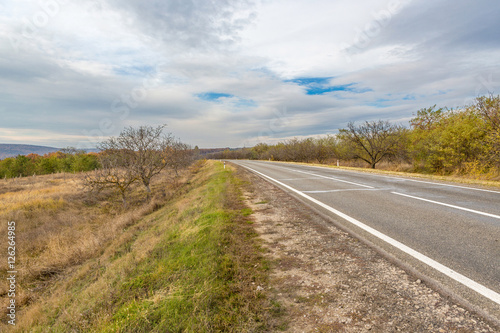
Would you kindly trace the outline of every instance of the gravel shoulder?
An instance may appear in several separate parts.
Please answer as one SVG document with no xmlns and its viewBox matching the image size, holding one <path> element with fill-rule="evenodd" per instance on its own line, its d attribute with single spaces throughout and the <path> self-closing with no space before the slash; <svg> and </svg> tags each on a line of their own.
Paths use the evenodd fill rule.
<svg viewBox="0 0 500 333">
<path fill-rule="evenodd" d="M 329 221 L 314 212 L 280 189 L 240 167 L 236 167 L 238 177 L 247 182 L 244 195 L 247 204 L 253 211 L 254 226 L 260 237 L 271 265 L 271 280 L 266 288 L 269 297 L 279 302 L 283 308 L 288 324 L 285 332 L 497 332 L 498 328 L 441 295 L 402 269 L 394 265 L 368 246 L 337 228 Z"/>
</svg>

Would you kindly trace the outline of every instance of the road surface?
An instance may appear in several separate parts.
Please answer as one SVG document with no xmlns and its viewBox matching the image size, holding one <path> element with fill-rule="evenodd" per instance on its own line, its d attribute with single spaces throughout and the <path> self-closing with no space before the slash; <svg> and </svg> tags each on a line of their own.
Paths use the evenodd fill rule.
<svg viewBox="0 0 500 333">
<path fill-rule="evenodd" d="M 327 215 L 332 222 L 381 250 L 416 272 L 439 288 L 498 322 L 500 318 L 500 190 L 473 187 L 457 184 L 339 169 L 260 161 L 231 161 L 236 164 L 242 166 L 277 185 L 317 211 Z"/>
</svg>

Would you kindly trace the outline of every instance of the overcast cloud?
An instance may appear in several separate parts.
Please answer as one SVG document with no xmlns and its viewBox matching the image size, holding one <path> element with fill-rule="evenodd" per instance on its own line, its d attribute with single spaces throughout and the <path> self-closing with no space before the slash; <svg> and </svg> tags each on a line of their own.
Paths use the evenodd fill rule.
<svg viewBox="0 0 500 333">
<path fill-rule="evenodd" d="M 282 139 L 335 133 L 350 121 L 382 119 L 405 125 L 418 109 L 434 105 L 459 107 L 471 102 L 477 95 L 500 91 L 500 38 L 500 3 L 493 1 L 442 0 L 430 1 L 419 0 L 359 1 L 335 0 L 160 0 L 97 0 L 80 2 L 68 0 L 0 1 L 0 143 L 22 143 L 63 147 L 67 146 L 92 147 L 98 141 L 119 133 L 125 126 L 167 124 L 169 131 L 186 142 L 203 147 L 250 146 L 259 142 L 275 142 Z"/>
</svg>

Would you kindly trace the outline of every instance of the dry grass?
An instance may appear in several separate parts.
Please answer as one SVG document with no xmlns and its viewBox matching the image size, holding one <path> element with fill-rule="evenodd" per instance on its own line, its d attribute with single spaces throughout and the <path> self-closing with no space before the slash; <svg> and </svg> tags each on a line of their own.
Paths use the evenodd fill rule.
<svg viewBox="0 0 500 333">
<path fill-rule="evenodd" d="M 147 202 L 144 190 L 139 186 L 133 189 L 126 210 L 122 205 L 118 196 L 112 191 L 103 192 L 99 194 L 83 192 L 82 175 L 60 174 L 12 179 L 0 180 L 0 220 L 6 229 L 7 221 L 16 221 L 16 268 L 19 272 L 17 277 L 16 306 L 24 311 L 34 302 L 44 295 L 48 288 L 64 274 L 76 266 L 102 253 L 112 240 L 122 235 L 124 230 L 130 227 L 143 216 L 157 209 L 173 195 L 187 179 L 189 172 L 185 171 L 175 180 L 166 171 L 152 183 L 153 199 Z M 1 260 L 0 265 L 0 287 L 1 305 L 0 316 L 5 319 L 8 287 L 6 282 L 7 260 Z M 0 252 L 7 253 L 7 236 L 0 238 Z"/>
<path fill-rule="evenodd" d="M 255 240 L 256 234 L 248 220 L 248 210 L 240 200 L 239 182 L 232 174 L 231 168 L 224 169 L 220 163 L 211 162 L 197 165 L 184 175 L 183 181 L 170 187 L 160 203 L 167 203 L 157 210 L 159 203 L 141 204 L 141 191 L 137 190 L 135 207 L 124 212 L 118 197 L 101 205 L 102 198 L 87 197 L 71 192 L 62 197 L 65 202 L 64 207 L 50 216 L 68 215 L 69 211 L 94 218 L 85 222 L 77 216 L 71 223 L 72 227 L 55 229 L 38 254 L 32 256 L 37 264 L 30 267 L 36 274 L 23 278 L 22 292 L 35 298 L 26 302 L 18 314 L 18 321 L 14 331 L 45 332 L 223 332 L 270 331 L 268 309 L 270 304 L 257 286 L 264 286 L 267 278 L 267 265 Z M 165 187 L 165 183 L 157 182 L 156 192 Z M 42 267 L 52 273 L 46 275 L 40 274 Z M 31 285 L 36 285 L 40 288 L 35 291 Z M 108 193 L 108 200 L 114 198 Z"/>
</svg>

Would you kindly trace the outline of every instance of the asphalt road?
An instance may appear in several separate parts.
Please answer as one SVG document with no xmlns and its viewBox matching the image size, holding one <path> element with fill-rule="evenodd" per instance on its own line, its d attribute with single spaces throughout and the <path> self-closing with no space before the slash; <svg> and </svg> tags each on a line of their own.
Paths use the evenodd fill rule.
<svg viewBox="0 0 500 333">
<path fill-rule="evenodd" d="M 498 322 L 500 318 L 500 190 L 466 186 L 461 184 L 430 181 L 423 179 L 400 177 L 338 169 L 259 161 L 231 161 L 236 164 L 244 167 L 277 185 L 314 209 L 326 215 L 333 223 L 387 253 L 401 263 L 412 269 L 439 288 Z"/>
</svg>

